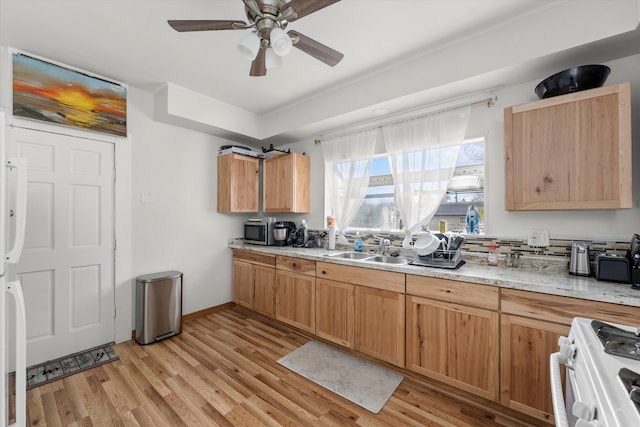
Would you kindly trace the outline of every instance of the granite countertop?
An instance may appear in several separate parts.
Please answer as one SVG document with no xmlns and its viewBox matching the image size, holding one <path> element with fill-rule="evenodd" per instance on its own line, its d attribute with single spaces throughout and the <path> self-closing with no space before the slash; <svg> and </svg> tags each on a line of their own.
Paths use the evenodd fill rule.
<svg viewBox="0 0 640 427">
<path fill-rule="evenodd" d="M 245 244 L 240 240 L 231 239 L 228 246 L 233 249 L 243 249 L 256 252 L 295 257 L 317 261 L 410 274 L 454 280 L 561 296 L 640 307 L 640 290 L 632 289 L 630 285 L 599 281 L 594 278 L 569 275 L 566 270 L 552 267 L 536 268 L 515 268 L 468 262 L 457 270 L 442 269 L 417 266 L 379 263 L 367 261 L 333 258 L 326 256 L 333 253 L 345 252 L 342 250 L 330 250 L 319 248 L 304 248 L 265 246 Z M 461 260 L 467 259 L 463 253 Z"/>
</svg>

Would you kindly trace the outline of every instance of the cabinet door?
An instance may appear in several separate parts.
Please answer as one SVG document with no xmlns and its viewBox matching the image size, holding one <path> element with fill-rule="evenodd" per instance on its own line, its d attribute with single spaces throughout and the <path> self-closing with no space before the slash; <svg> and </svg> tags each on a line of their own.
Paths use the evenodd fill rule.
<svg viewBox="0 0 640 427">
<path fill-rule="evenodd" d="M 362 352 L 401 367 L 405 366 L 405 301 L 404 294 L 361 286 L 356 286 L 356 317 L 355 340 L 355 350 Z"/>
<path fill-rule="evenodd" d="M 235 154 L 218 155 L 217 164 L 217 212 L 258 212 L 259 190 L 259 161 L 257 158 Z"/>
<path fill-rule="evenodd" d="M 276 296 L 276 319 L 292 325 L 308 332 L 315 333 L 315 277 L 288 272 L 277 271 Z"/>
<path fill-rule="evenodd" d="M 253 309 L 266 315 L 273 317 L 275 314 L 275 268 L 253 265 L 254 285 Z"/>
<path fill-rule="evenodd" d="M 354 349 L 355 301 L 355 289 L 354 285 L 323 279 L 317 279 L 316 286 L 316 334 L 320 337 L 346 347 Z"/>
<path fill-rule="evenodd" d="M 310 209 L 310 161 L 308 157 L 301 154 L 294 153 L 283 155 L 265 160 L 263 164 L 263 212 L 292 212 L 307 213 Z"/>
<path fill-rule="evenodd" d="M 505 109 L 505 159 L 506 183 L 505 202 L 507 210 L 601 209 L 631 208 L 631 134 L 630 85 L 626 83 L 551 98 Z"/>
<path fill-rule="evenodd" d="M 448 383 L 493 401 L 498 399 L 498 359 L 499 317 L 498 312 L 441 302 L 413 296 L 407 296 L 407 368 L 419 373 Z"/>
<path fill-rule="evenodd" d="M 569 326 L 503 314 L 501 318 L 501 403 L 514 409 L 527 414 L 550 422 L 554 420 L 550 383 L 550 373 L 549 358 L 550 354 L 558 351 L 558 337 L 569 334 Z"/>
<path fill-rule="evenodd" d="M 233 262 L 233 300 L 235 303 L 248 308 L 252 308 L 253 302 L 254 279 L 253 270 L 253 265 L 249 263 L 235 260 Z"/>
</svg>

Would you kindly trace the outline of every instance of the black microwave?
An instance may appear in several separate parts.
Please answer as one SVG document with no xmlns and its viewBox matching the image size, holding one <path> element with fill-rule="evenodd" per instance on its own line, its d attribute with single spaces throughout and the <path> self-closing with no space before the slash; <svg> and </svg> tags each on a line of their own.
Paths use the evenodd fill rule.
<svg viewBox="0 0 640 427">
<path fill-rule="evenodd" d="M 273 230 L 275 223 L 275 218 L 269 218 L 261 218 L 251 219 L 244 223 L 244 235 L 243 239 L 244 243 L 271 246 L 276 245 L 274 237 Z"/>
</svg>

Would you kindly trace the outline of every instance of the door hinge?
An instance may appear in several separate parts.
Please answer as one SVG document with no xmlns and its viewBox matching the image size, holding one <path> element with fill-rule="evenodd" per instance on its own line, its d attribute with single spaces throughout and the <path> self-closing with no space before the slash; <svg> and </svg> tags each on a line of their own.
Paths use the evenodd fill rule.
<svg viewBox="0 0 640 427">
<path fill-rule="evenodd" d="M 117 175 L 117 170 L 115 167 L 113 170 L 113 180 L 115 183 Z"/>
<path fill-rule="evenodd" d="M 115 235 L 113 238 L 113 250 L 116 251 L 117 247 L 117 243 Z"/>
<path fill-rule="evenodd" d="M 117 316 L 117 306 L 114 305 L 113 310 L 113 318 L 116 318 Z"/>
</svg>

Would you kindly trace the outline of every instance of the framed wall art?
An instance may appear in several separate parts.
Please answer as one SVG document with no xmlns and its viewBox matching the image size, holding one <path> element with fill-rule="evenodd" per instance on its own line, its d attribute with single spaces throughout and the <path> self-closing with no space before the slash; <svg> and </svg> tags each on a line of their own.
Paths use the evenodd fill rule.
<svg viewBox="0 0 640 427">
<path fill-rule="evenodd" d="M 127 89 L 122 85 L 85 73 L 17 52 L 12 52 L 13 80 L 13 112 L 14 116 L 119 136 L 127 137 L 127 114 L 126 107 Z"/>
</svg>

